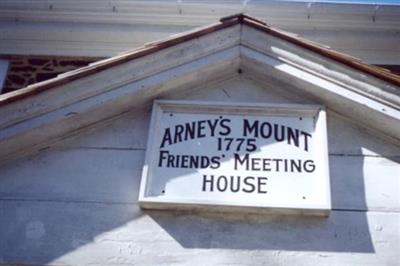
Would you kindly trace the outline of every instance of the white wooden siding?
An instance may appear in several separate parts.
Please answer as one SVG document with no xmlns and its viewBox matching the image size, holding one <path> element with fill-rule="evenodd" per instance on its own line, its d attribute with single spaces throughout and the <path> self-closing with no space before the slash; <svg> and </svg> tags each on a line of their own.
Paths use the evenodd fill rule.
<svg viewBox="0 0 400 266">
<path fill-rule="evenodd" d="M 0 262 L 63 265 L 128 265 L 349 265 L 398 265 L 399 260 L 400 218 L 400 148 L 366 132 L 363 128 L 328 110 L 328 130 L 333 210 L 329 218 L 289 216 L 170 212 L 156 211 L 142 211 L 138 208 L 137 197 L 146 144 L 149 119 L 149 108 L 128 113 L 115 120 L 74 136 L 34 156 L 9 163 L 0 169 Z M 193 89 L 163 96 L 169 99 L 195 99 L 237 102 L 312 103 L 316 102 L 294 95 L 281 94 L 280 88 L 273 83 L 262 85 L 242 75 L 233 78 L 212 83 L 207 83 Z"/>
</svg>

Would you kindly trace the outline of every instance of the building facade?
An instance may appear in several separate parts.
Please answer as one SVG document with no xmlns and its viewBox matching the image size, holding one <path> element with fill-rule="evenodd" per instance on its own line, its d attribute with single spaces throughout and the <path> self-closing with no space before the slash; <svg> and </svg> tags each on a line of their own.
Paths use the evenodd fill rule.
<svg viewBox="0 0 400 266">
<path fill-rule="evenodd" d="M 390 60 L 374 61 L 372 53 L 364 55 L 369 64 L 268 25 L 248 15 L 235 15 L 216 20 L 212 25 L 182 33 L 59 75 L 54 78 L 0 96 L 0 260 L 0 264 L 102 265 L 399 265 L 400 144 L 400 77 L 372 64 L 397 65 L 395 54 Z M 328 161 L 328 189 L 329 201 L 322 213 L 312 213 L 307 205 L 284 206 L 302 187 L 303 182 L 295 183 L 300 174 L 289 174 L 290 182 L 279 191 L 280 201 L 274 206 L 268 197 L 253 206 L 232 207 L 239 202 L 234 193 L 215 191 L 210 202 L 201 201 L 196 203 L 186 195 L 183 203 L 175 200 L 161 204 L 146 204 L 140 186 L 149 164 L 147 157 L 152 156 L 152 136 L 169 128 L 176 128 L 176 124 L 155 130 L 150 121 L 167 122 L 153 119 L 155 100 L 165 100 L 192 105 L 191 111 L 174 110 L 175 114 L 193 113 L 202 104 L 215 116 L 249 119 L 257 109 L 268 108 L 276 113 L 279 108 L 294 110 L 295 114 L 310 105 L 326 112 L 326 143 L 309 141 L 310 146 Z M 163 195 L 157 194 L 159 203 L 175 189 L 170 183 L 186 179 L 172 177 L 163 183 Z M 189 138 L 181 143 L 189 155 L 194 144 L 202 146 L 203 138 Z M 260 150 L 258 156 L 269 159 L 266 145 L 259 136 L 253 136 Z M 60 2 L 43 6 L 40 12 L 56 12 Z M 111 1 L 110 11 L 99 6 L 99 12 L 119 12 L 120 8 Z M 247 105 L 242 113 L 229 113 L 227 109 L 237 109 Z M 378 23 L 380 12 L 394 12 L 377 9 L 373 23 Z M 295 125 L 302 127 L 305 117 L 300 115 Z M 291 151 L 287 143 L 283 143 L 279 152 Z M 189 10 L 181 3 L 182 20 Z M 153 177 L 154 184 L 164 177 L 162 173 Z M 272 192 L 275 188 L 267 181 L 266 191 Z M 260 171 L 273 180 L 271 170 Z M 397 47 L 387 40 L 394 48 L 386 53 L 396 54 Z M 190 168 L 190 173 L 201 172 L 198 166 Z M 386 36 L 399 37 L 392 31 L 385 31 Z M 312 6 L 306 5 L 309 15 L 313 19 Z M 8 52 L 23 54 L 23 41 L 18 51 Z M 22 22 L 27 14 L 22 10 L 19 15 Z M 47 22 L 41 22 L 44 31 L 49 30 Z M 88 53 L 94 49 L 82 47 L 82 52 Z M 94 53 L 90 56 L 106 57 L 106 54 Z M 316 127 L 312 127 L 305 133 L 312 135 Z M 54 21 L 63 16 L 47 16 Z M 309 190 L 311 194 L 320 192 L 318 188 Z M 66 56 L 70 45 L 59 56 Z M 9 23 L 14 27 L 21 27 L 18 22 Z M 198 151 L 207 155 L 208 147 Z M 259 185 L 259 192 L 264 192 L 265 187 Z M 309 198 L 298 198 L 299 203 Z M 226 175 L 238 174 L 233 170 Z M 4 10 L 2 16 L 11 15 Z M 225 204 L 217 202 L 223 197 Z M 117 19 L 111 16 L 100 19 Z"/>
</svg>

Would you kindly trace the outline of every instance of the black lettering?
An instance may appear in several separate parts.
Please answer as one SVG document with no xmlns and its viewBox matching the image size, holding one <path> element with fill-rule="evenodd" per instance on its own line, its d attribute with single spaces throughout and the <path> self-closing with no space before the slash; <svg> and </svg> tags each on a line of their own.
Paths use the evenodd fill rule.
<svg viewBox="0 0 400 266">
<path fill-rule="evenodd" d="M 206 120 L 200 120 L 202 121 L 198 121 L 197 124 L 198 128 L 197 129 L 197 136 L 198 138 L 202 138 L 206 136 L 205 131 L 205 126 Z"/>
<path fill-rule="evenodd" d="M 196 124 L 195 122 L 190 122 L 192 123 L 185 123 L 185 136 L 184 140 L 193 139 L 195 138 L 195 134 Z"/>
<path fill-rule="evenodd" d="M 245 154 L 243 158 L 243 160 L 241 160 L 240 155 L 236 153 L 234 155 L 234 169 L 237 170 L 238 168 L 238 162 L 241 165 L 246 164 L 246 170 L 250 169 L 249 168 L 249 154 Z"/>
<path fill-rule="evenodd" d="M 188 168 L 188 166 L 189 156 L 187 155 L 182 155 L 181 168 Z"/>
<path fill-rule="evenodd" d="M 263 171 L 271 171 L 270 164 L 271 159 L 267 158 L 264 158 L 263 161 Z"/>
<path fill-rule="evenodd" d="M 220 127 L 226 130 L 224 131 L 221 130 L 219 133 L 221 136 L 225 136 L 230 134 L 231 133 L 231 129 L 229 125 L 229 123 L 232 121 L 229 119 L 222 119 L 220 122 Z"/>
<path fill-rule="evenodd" d="M 244 191 L 242 192 L 250 193 L 255 191 L 255 185 L 251 183 L 248 182 L 248 180 L 254 180 L 254 177 L 250 176 L 249 176 L 245 178 L 244 179 L 244 184 L 248 186 L 249 187 L 251 188 L 247 189 L 245 188 L 241 189 Z"/>
<path fill-rule="evenodd" d="M 251 170 L 257 171 L 262 169 L 260 167 L 261 159 L 261 158 L 252 158 L 251 161 Z"/>
<path fill-rule="evenodd" d="M 309 173 L 314 171 L 316 167 L 313 161 L 314 160 L 306 160 L 303 165 L 304 170 Z"/>
<path fill-rule="evenodd" d="M 293 129 L 289 127 L 287 127 L 288 133 L 288 144 L 291 144 L 293 142 L 296 147 L 299 147 L 299 130 L 297 129 Z"/>
<path fill-rule="evenodd" d="M 210 159 L 206 156 L 201 156 L 200 163 L 200 167 L 202 168 L 206 168 L 208 167 L 210 163 Z"/>
<path fill-rule="evenodd" d="M 281 128 L 280 133 L 279 135 L 279 126 L 278 124 L 274 124 L 274 130 L 275 140 L 278 141 L 283 141 L 285 138 L 285 126 L 281 125 L 280 128 Z"/>
<path fill-rule="evenodd" d="M 305 132 L 301 131 L 301 135 L 305 136 L 304 137 L 304 150 L 307 151 L 308 151 L 308 138 L 311 138 L 311 135 Z"/>
<path fill-rule="evenodd" d="M 254 120 L 252 125 L 250 125 L 250 122 L 246 119 L 244 119 L 243 122 L 243 136 L 245 137 L 249 134 L 253 134 L 253 137 L 257 138 L 258 136 L 258 120 L 255 121 Z M 254 130 L 254 134 L 253 132 Z"/>
<path fill-rule="evenodd" d="M 207 175 L 203 175 L 203 182 L 202 191 L 207 191 L 207 190 L 206 186 L 208 182 L 210 184 L 210 188 L 209 191 L 213 191 L 214 177 L 214 175 L 210 175 L 210 179 L 207 179 Z"/>
<path fill-rule="evenodd" d="M 168 156 L 167 167 L 175 167 L 174 164 L 174 156 L 169 154 Z"/>
<path fill-rule="evenodd" d="M 264 189 L 263 191 L 262 186 L 266 186 L 268 184 L 266 183 L 268 179 L 267 177 L 258 177 L 258 193 L 264 193 L 264 194 L 268 192 Z"/>
<path fill-rule="evenodd" d="M 165 128 L 165 130 L 162 142 L 160 148 L 163 148 L 166 142 L 167 142 L 168 146 L 169 145 L 173 142 L 172 141 L 170 130 L 168 127 L 166 130 Z"/>
<path fill-rule="evenodd" d="M 233 192 L 238 192 L 240 188 L 240 176 L 230 176 L 230 190 Z"/>
<path fill-rule="evenodd" d="M 190 156 L 190 168 L 199 168 L 199 156 Z"/>
<path fill-rule="evenodd" d="M 160 151 L 159 158 L 159 160 L 158 167 L 162 167 L 162 164 L 163 160 L 167 158 L 166 155 L 168 155 L 168 151 Z"/>
<path fill-rule="evenodd" d="M 272 160 L 276 162 L 276 167 L 275 171 L 279 171 L 280 165 L 280 161 L 281 163 L 282 159 L 274 159 Z"/>
<path fill-rule="evenodd" d="M 221 192 L 223 192 L 227 189 L 228 185 L 228 181 L 226 177 L 224 176 L 220 176 L 219 178 L 218 176 L 217 185 L 217 189 Z M 223 182 L 220 181 L 223 180 Z"/>
<path fill-rule="evenodd" d="M 295 167 L 297 172 L 302 172 L 301 165 L 301 160 L 290 160 L 290 162 L 291 168 L 290 166 L 291 172 L 294 172 L 294 169 Z"/>
<path fill-rule="evenodd" d="M 256 139 L 252 139 L 254 138 L 251 139 L 247 139 L 247 146 L 246 151 L 251 152 L 256 150 L 257 148 L 256 143 Z"/>
<path fill-rule="evenodd" d="M 215 131 L 218 121 L 218 119 L 214 120 L 214 122 L 213 124 L 211 120 L 207 120 L 207 122 L 210 128 L 210 132 L 212 137 L 216 136 L 215 135 Z"/>
<path fill-rule="evenodd" d="M 220 157 L 216 156 L 212 156 L 214 157 L 211 157 L 211 164 L 210 168 L 214 169 L 218 169 L 219 168 L 221 163 L 220 162 Z"/>
<path fill-rule="evenodd" d="M 177 143 L 182 141 L 182 134 L 184 130 L 184 126 L 180 125 L 176 125 L 175 128 L 174 143 Z"/>
<path fill-rule="evenodd" d="M 270 123 L 269 122 L 265 122 L 261 124 L 261 128 L 260 133 L 263 138 L 270 138 L 270 137 L 272 133 L 272 127 Z M 267 129 L 265 128 L 266 126 L 267 128 Z"/>
</svg>

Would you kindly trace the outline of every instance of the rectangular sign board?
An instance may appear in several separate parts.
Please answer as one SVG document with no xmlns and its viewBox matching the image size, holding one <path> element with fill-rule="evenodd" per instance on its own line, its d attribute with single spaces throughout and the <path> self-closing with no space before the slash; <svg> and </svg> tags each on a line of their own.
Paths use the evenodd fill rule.
<svg viewBox="0 0 400 266">
<path fill-rule="evenodd" d="M 323 215 L 328 215 L 330 208 L 330 185 L 329 176 L 325 110 L 322 106 L 312 105 L 251 104 L 175 101 L 154 101 L 145 162 L 143 169 L 139 200 L 142 208 L 169 209 L 183 208 L 188 209 L 215 209 L 276 212 L 281 213 L 301 213 Z"/>
</svg>

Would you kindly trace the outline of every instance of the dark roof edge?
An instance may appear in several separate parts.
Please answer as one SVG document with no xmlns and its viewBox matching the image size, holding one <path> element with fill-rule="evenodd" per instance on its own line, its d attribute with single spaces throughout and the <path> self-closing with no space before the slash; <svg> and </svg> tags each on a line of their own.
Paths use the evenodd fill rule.
<svg viewBox="0 0 400 266">
<path fill-rule="evenodd" d="M 88 66 L 84 67 L 61 74 L 54 78 L 28 86 L 18 90 L 0 95 L 0 106 L 1 106 L 38 94 L 43 91 L 56 87 L 101 71 L 109 68 L 150 54 L 186 41 L 194 39 L 215 31 L 223 29 L 240 23 L 239 17 L 214 24 L 205 27 L 197 28 L 191 31 L 180 34 L 174 35 L 166 39 L 160 41 L 152 42 L 131 51 L 126 52 L 116 56 L 96 62 Z"/>
<path fill-rule="evenodd" d="M 50 89 L 104 70 L 117 65 L 122 64 L 134 59 L 139 58 L 186 41 L 194 39 L 215 31 L 219 30 L 241 23 L 257 29 L 304 48 L 360 71 L 392 84 L 400 87 L 400 76 L 390 73 L 390 71 L 380 67 L 370 65 L 362 62 L 348 55 L 343 54 L 308 41 L 271 27 L 264 22 L 241 13 L 221 18 L 219 22 L 211 25 L 173 36 L 167 39 L 147 44 L 139 48 L 111 58 L 99 61 L 91 65 L 62 74 L 52 79 L 31 85 L 25 88 L 1 95 L 0 96 L 0 106 L 2 106 L 40 93 L 46 90 Z"/>
<path fill-rule="evenodd" d="M 392 73 L 387 69 L 380 67 L 364 63 L 359 59 L 353 57 L 349 55 L 338 52 L 334 50 L 329 49 L 323 46 L 307 40 L 300 38 L 277 29 L 269 26 L 264 23 L 259 23 L 259 21 L 252 19 L 248 19 L 248 16 L 244 16 L 242 23 L 249 26 L 289 42 L 306 49 L 328 58 L 343 64 L 357 70 L 363 72 L 392 84 L 400 87 L 400 76 Z"/>
</svg>

